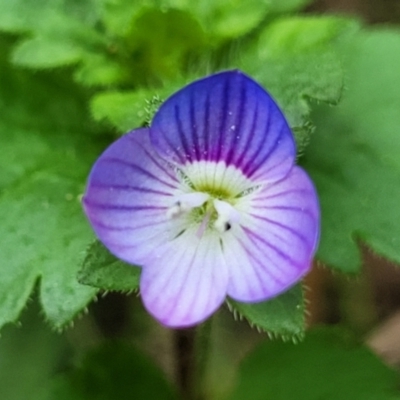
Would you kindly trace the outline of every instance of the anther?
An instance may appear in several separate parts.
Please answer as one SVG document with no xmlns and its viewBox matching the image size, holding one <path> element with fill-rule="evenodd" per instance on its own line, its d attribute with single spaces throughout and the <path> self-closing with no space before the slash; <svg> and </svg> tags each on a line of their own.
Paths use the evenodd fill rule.
<svg viewBox="0 0 400 400">
<path fill-rule="evenodd" d="M 209 198 L 209 194 L 204 193 L 200 192 L 196 192 L 192 193 L 187 193 L 177 196 L 174 203 L 167 211 L 167 218 L 174 218 L 195 208 L 202 206 Z"/>
<path fill-rule="evenodd" d="M 224 201 L 218 200 L 214 200 L 214 206 L 218 214 L 218 216 L 214 224 L 215 228 L 222 233 L 227 231 L 232 228 L 232 223 L 238 222 L 240 218 L 240 215 L 238 211 L 228 203 Z"/>
</svg>

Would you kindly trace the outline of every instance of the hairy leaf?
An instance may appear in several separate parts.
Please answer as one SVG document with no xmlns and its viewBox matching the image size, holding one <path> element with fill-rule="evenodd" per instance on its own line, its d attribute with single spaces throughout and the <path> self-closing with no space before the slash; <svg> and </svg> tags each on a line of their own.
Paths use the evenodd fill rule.
<svg viewBox="0 0 400 400">
<path fill-rule="evenodd" d="M 376 30 L 371 32 L 363 32 L 343 42 L 339 48 L 343 55 L 348 72 L 347 83 L 348 88 L 342 103 L 336 108 L 321 107 L 314 114 L 317 131 L 306 154 L 305 165 L 315 181 L 320 196 L 323 223 L 319 256 L 326 263 L 343 271 L 356 272 L 360 267 L 360 257 L 355 239 L 360 239 L 367 243 L 378 253 L 400 263 L 400 231 L 399 227 L 400 215 L 400 160 L 398 155 L 400 150 L 400 115 L 398 111 L 400 107 L 400 75 L 397 67 L 400 62 L 400 33 L 395 30 Z"/>
<path fill-rule="evenodd" d="M 97 240 L 88 247 L 82 267 L 79 271 L 78 276 L 78 280 L 83 284 L 89 285 L 97 288 L 114 291 L 122 291 L 127 292 L 139 289 L 140 268 L 126 263 L 118 259 L 114 256 Z"/>
<path fill-rule="evenodd" d="M 228 299 L 228 307 L 234 312 L 247 319 L 250 324 L 260 330 L 265 331 L 273 337 L 279 337 L 285 340 L 293 340 L 302 339 L 305 327 L 304 314 L 305 307 L 304 302 L 303 293 L 301 285 L 297 285 L 283 294 L 271 300 L 258 303 L 242 303 Z"/>
<path fill-rule="evenodd" d="M 134 91 L 125 92 L 119 91 L 109 91 L 101 92 L 93 97 L 91 104 L 91 109 L 94 119 L 101 121 L 106 121 L 116 128 L 119 132 L 123 133 L 142 126 L 148 124 L 161 103 L 170 95 L 184 84 L 180 81 L 173 81 L 164 87 L 151 89 L 142 89 Z"/>
</svg>

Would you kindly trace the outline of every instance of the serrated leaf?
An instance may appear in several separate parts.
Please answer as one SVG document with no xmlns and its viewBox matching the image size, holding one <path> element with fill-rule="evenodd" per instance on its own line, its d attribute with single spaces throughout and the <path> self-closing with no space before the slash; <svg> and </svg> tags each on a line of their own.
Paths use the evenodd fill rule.
<svg viewBox="0 0 400 400">
<path fill-rule="evenodd" d="M 312 129 L 312 125 L 309 118 L 310 108 L 307 98 L 311 98 L 330 103 L 336 104 L 341 96 L 343 85 L 343 72 L 341 62 L 333 47 L 332 43 L 340 34 L 354 28 L 351 21 L 330 17 L 288 17 L 276 20 L 265 28 L 260 35 L 257 46 L 246 51 L 239 64 L 242 69 L 254 77 L 267 88 L 278 101 L 296 134 L 299 153 L 302 153 L 308 142 Z"/>
<path fill-rule="evenodd" d="M 304 300 L 301 285 L 297 285 L 283 294 L 271 300 L 258 303 L 242 303 L 229 299 L 228 304 L 232 311 L 246 318 L 250 324 L 260 330 L 265 331 L 275 337 L 280 337 L 286 340 L 292 340 L 301 339 L 304 334 L 305 325 L 304 316 Z"/>
<path fill-rule="evenodd" d="M 127 292 L 139 289 L 139 283 L 141 268 L 126 263 L 118 259 L 114 256 L 104 247 L 100 241 L 96 240 L 89 247 L 86 252 L 82 267 L 78 273 L 78 281 L 83 284 L 106 290 Z"/>
<path fill-rule="evenodd" d="M 40 162 L 20 180 L 4 191 L 0 197 L 0 209 L 3 216 L 0 231 L 2 239 L 0 246 L 1 264 L 0 264 L 2 279 L 0 283 L 0 325 L 15 320 L 29 295 L 37 278 L 41 276 L 41 302 L 47 317 L 55 327 L 59 327 L 70 321 L 94 296 L 95 290 L 76 283 L 75 275 L 83 246 L 91 237 L 90 229 L 84 221 L 78 196 L 84 188 L 82 184 L 86 170 L 75 157 L 70 157 L 65 153 L 48 150 Z M 29 146 L 29 133 L 27 132 L 25 145 Z M 55 163 L 59 172 L 53 169 Z M 75 171 L 72 176 L 67 171 Z"/>
<path fill-rule="evenodd" d="M 58 378 L 46 391 L 45 399 L 81 400 L 110 400 L 131 398 L 144 400 L 149 399 L 172 400 L 178 397 L 159 369 L 147 358 L 131 346 L 121 343 L 106 343 L 100 347 L 88 353 L 79 367 Z"/>
<path fill-rule="evenodd" d="M 400 138 L 398 131 L 400 124 L 400 91 L 400 74 L 397 66 L 400 62 L 400 33 L 395 30 L 376 30 L 372 32 L 362 32 L 346 40 L 339 48 L 343 55 L 348 72 L 347 83 L 348 89 L 342 103 L 335 109 L 320 107 L 313 117 L 318 128 L 305 157 L 305 165 L 315 181 L 320 197 L 323 219 L 321 240 L 318 256 L 326 263 L 345 272 L 355 272 L 359 270 L 361 262 L 355 239 L 360 239 L 368 244 L 378 253 L 400 263 L 400 231 L 398 221 L 400 221 L 400 164 L 399 160 Z"/>
<path fill-rule="evenodd" d="M 95 289 L 76 283 L 76 273 L 86 244 L 92 236 L 91 231 L 83 216 L 79 197 L 83 190 L 86 177 L 91 162 L 99 150 L 96 144 L 91 144 L 87 139 L 93 131 L 88 123 L 82 118 L 84 108 L 81 93 L 61 75 L 43 77 L 37 73 L 34 78 L 27 74 L 14 71 L 3 63 L 0 56 L 0 111 L 4 117 L 0 123 L 0 145 L 10 152 L 5 155 L 0 181 L 0 212 L 2 216 L 0 251 L 0 326 L 17 319 L 36 283 L 40 279 L 40 300 L 46 317 L 54 327 L 62 327 L 84 308 L 95 294 Z"/>
<path fill-rule="evenodd" d="M 389 400 L 400 399 L 397 389 L 398 378 L 397 373 L 386 366 L 373 354 L 366 348 L 358 344 L 342 331 L 335 329 L 324 328 L 308 332 L 304 341 L 297 345 L 275 341 L 262 344 L 244 361 L 240 369 L 237 387 L 229 398 L 233 400 L 251 399 L 256 400 L 272 399 L 277 400 L 318 400 L 322 399 L 337 400 L 349 399 L 356 400 Z"/>
</svg>

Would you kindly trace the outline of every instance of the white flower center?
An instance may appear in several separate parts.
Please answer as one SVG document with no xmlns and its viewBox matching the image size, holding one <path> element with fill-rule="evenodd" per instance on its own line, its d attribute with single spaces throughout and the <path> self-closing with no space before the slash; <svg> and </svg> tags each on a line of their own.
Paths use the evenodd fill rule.
<svg viewBox="0 0 400 400">
<path fill-rule="evenodd" d="M 234 207 L 240 198 L 249 194 L 255 189 L 254 184 L 239 170 L 232 166 L 226 166 L 224 162 L 217 163 L 213 162 L 200 161 L 195 163 L 187 164 L 183 169 L 175 170 L 181 182 L 179 192 L 173 200 L 173 204 L 167 209 L 167 218 L 178 218 L 184 215 L 189 216 L 189 221 L 199 224 L 197 234 L 200 238 L 207 228 L 215 229 L 221 233 L 228 231 L 240 221 L 240 212 Z"/>
</svg>

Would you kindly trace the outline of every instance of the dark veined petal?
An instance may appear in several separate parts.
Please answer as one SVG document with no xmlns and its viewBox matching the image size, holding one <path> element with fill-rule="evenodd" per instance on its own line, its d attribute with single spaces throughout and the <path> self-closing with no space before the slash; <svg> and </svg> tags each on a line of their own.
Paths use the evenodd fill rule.
<svg viewBox="0 0 400 400">
<path fill-rule="evenodd" d="M 211 315 L 224 302 L 228 283 L 228 269 L 223 257 L 220 243 L 217 232 L 208 232 L 198 238 L 198 227 L 191 227 L 174 240 L 155 248 L 152 257 L 147 260 L 146 265 L 142 272 L 140 285 L 142 298 L 145 306 L 152 315 L 165 325 L 171 327 L 187 327 L 201 322 Z"/>
<path fill-rule="evenodd" d="M 294 167 L 287 177 L 264 188 L 237 206 L 242 212 L 240 224 L 230 234 L 225 237 L 223 242 L 225 259 L 230 271 L 230 280 L 228 288 L 228 295 L 237 300 L 245 302 L 261 301 L 276 296 L 298 282 L 311 268 L 312 259 L 317 246 L 319 235 L 319 207 L 317 197 L 312 183 L 306 173 L 300 167 Z"/>
<path fill-rule="evenodd" d="M 293 165 L 295 156 L 295 146 L 293 136 L 283 114 L 269 94 L 254 81 L 239 71 L 229 71 L 213 75 L 190 84 L 166 100 L 154 117 L 150 130 L 151 140 L 158 152 L 169 160 L 182 165 L 202 160 L 224 162 L 228 165 L 233 165 L 240 169 L 245 175 L 253 180 L 273 181 L 284 177 Z"/>
<path fill-rule="evenodd" d="M 149 138 L 148 129 L 139 129 L 123 136 L 109 147 L 99 158 L 92 168 L 83 200 L 84 209 L 97 235 L 110 251 L 120 258 L 128 262 L 141 265 L 153 248 L 158 246 L 174 237 L 182 230 L 182 226 L 185 222 L 184 218 L 175 220 L 167 219 L 167 210 L 173 203 L 173 196 L 177 190 L 178 182 L 172 170 L 153 150 Z"/>
</svg>

